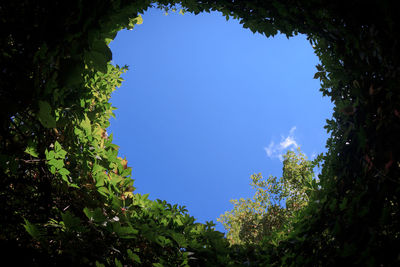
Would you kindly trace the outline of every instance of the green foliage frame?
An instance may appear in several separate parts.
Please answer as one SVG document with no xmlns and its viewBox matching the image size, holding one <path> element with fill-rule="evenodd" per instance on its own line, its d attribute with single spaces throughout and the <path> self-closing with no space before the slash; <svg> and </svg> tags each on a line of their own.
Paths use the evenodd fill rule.
<svg viewBox="0 0 400 267">
<path fill-rule="evenodd" d="M 321 61 L 315 77 L 321 80 L 321 89 L 335 104 L 333 119 L 328 121 L 326 128 L 331 133 L 320 179 L 321 189 L 313 195 L 309 206 L 291 236 L 277 245 L 266 244 L 257 248 L 231 248 L 219 232 L 212 231 L 212 225 L 197 225 L 182 207 L 172 206 L 162 201 L 148 201 L 145 196 L 132 194 L 133 187 L 129 169 L 124 160 L 117 158 L 117 148 L 104 132 L 113 109 L 108 102 L 110 94 L 121 82 L 120 74 L 127 69 L 110 65 L 111 53 L 107 45 L 121 28 L 132 28 L 140 20 L 136 17 L 152 5 L 152 1 L 111 0 L 107 1 L 59 1 L 43 2 L 22 0 L 0 3 L 0 105 L 0 165 L 2 177 L 0 183 L 1 216 L 0 242 L 3 255 L 22 254 L 14 262 L 35 265 L 86 265 L 191 266 L 266 265 L 336 265 L 341 263 L 363 265 L 399 265 L 400 229 L 399 217 L 400 172 L 400 106 L 399 82 L 400 78 L 400 32 L 397 10 L 389 1 L 385 1 L 257 0 L 205 0 L 157 1 L 167 8 L 179 3 L 186 11 L 194 13 L 216 11 L 239 20 L 244 27 L 269 37 L 281 32 L 289 37 L 299 33 L 307 35 Z"/>
</svg>

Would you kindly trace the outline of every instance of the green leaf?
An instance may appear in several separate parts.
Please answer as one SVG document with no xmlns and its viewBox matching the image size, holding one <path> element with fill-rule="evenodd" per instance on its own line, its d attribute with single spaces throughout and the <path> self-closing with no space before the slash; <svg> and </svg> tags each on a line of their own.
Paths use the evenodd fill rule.
<svg viewBox="0 0 400 267">
<path fill-rule="evenodd" d="M 136 19 L 136 24 L 139 25 L 143 23 L 143 19 L 141 15 L 139 15 Z"/>
<path fill-rule="evenodd" d="M 66 213 L 61 213 L 62 220 L 64 221 L 64 224 L 66 227 L 71 229 L 74 230 L 80 227 L 81 226 L 81 222 L 79 218 L 75 217 L 71 212 L 67 211 Z"/>
<path fill-rule="evenodd" d="M 49 103 L 45 101 L 39 101 L 39 107 L 38 118 L 42 125 L 47 128 L 55 128 L 56 126 L 56 121 L 52 114 L 52 109 Z"/>
<path fill-rule="evenodd" d="M 39 155 L 37 151 L 36 147 L 35 147 L 33 142 L 31 142 L 30 144 L 29 142 L 27 149 L 26 147 L 25 153 L 26 153 L 34 157 L 38 157 Z"/>
<path fill-rule="evenodd" d="M 76 184 L 70 182 L 69 181 L 68 186 L 75 188 L 79 188 L 77 189 L 81 188 Z"/>
<path fill-rule="evenodd" d="M 51 161 L 50 160 L 55 158 L 55 154 L 53 150 L 49 151 L 46 149 L 45 151 L 46 159 L 47 161 Z"/>
<path fill-rule="evenodd" d="M 89 210 L 88 208 L 84 208 L 83 212 L 84 212 L 87 217 L 91 220 L 92 220 L 97 223 L 102 223 L 106 221 L 106 217 L 104 216 L 103 211 L 99 208 L 94 209 L 96 210 Z"/>
<path fill-rule="evenodd" d="M 113 222 L 113 231 L 118 234 L 121 238 L 131 238 L 135 236 L 138 232 L 139 231 L 135 229 L 131 226 L 121 226 L 119 222 L 115 222 L 114 224 Z"/>
<path fill-rule="evenodd" d="M 94 176 L 96 183 L 96 187 L 100 187 L 104 186 L 104 182 L 106 174 L 102 173 L 98 173 Z"/>
<path fill-rule="evenodd" d="M 63 168 L 59 170 L 59 173 L 62 175 L 69 175 L 70 173 L 67 169 Z"/>
<path fill-rule="evenodd" d="M 57 141 L 55 141 L 54 145 L 54 149 L 56 153 L 57 152 L 62 149 L 61 144 Z"/>
<path fill-rule="evenodd" d="M 122 267 L 122 264 L 116 257 L 114 261 L 115 262 L 115 266 L 120 267 Z"/>
<path fill-rule="evenodd" d="M 25 224 L 23 224 L 23 225 L 25 229 L 32 237 L 36 239 L 40 239 L 43 234 L 35 225 L 31 223 L 26 219 L 24 217 Z"/>
<path fill-rule="evenodd" d="M 57 157 L 61 159 L 65 159 L 65 157 L 67 153 L 65 150 L 61 150 L 57 152 Z"/>
<path fill-rule="evenodd" d="M 136 24 L 137 25 L 138 25 L 143 23 L 143 19 L 140 14 L 138 17 L 129 19 L 129 23 L 127 27 L 128 30 L 132 30 Z"/>
<path fill-rule="evenodd" d="M 133 250 L 128 249 L 127 252 L 129 258 L 133 260 L 133 262 L 136 262 L 141 263 L 140 257 L 136 254 L 131 251 Z"/>
<path fill-rule="evenodd" d="M 88 118 L 86 114 L 85 115 L 85 119 L 81 121 L 80 125 L 85 132 L 87 136 L 91 135 L 92 134 L 91 123 L 90 119 Z"/>
<path fill-rule="evenodd" d="M 52 174 L 55 174 L 56 172 L 56 168 L 54 166 L 50 166 L 50 170 Z"/>
<path fill-rule="evenodd" d="M 106 73 L 107 71 L 107 62 L 106 58 L 102 53 L 90 50 L 92 51 L 88 52 L 88 59 L 95 69 L 103 73 Z"/>
<path fill-rule="evenodd" d="M 177 242 L 180 247 L 183 247 L 187 245 L 187 242 L 184 236 L 185 235 L 179 234 L 181 233 L 171 232 L 171 237 Z"/>
<path fill-rule="evenodd" d="M 132 171 L 132 169 L 131 168 L 127 168 L 123 170 L 120 176 L 125 177 L 131 175 Z"/>
<path fill-rule="evenodd" d="M 54 147 L 55 157 L 61 159 L 65 159 L 65 157 L 67 153 L 64 149 L 63 151 L 61 144 L 57 141 L 54 143 Z"/>
<path fill-rule="evenodd" d="M 63 160 L 52 158 L 54 159 L 52 159 L 48 161 L 48 165 L 49 165 L 56 168 L 57 170 L 61 170 L 59 169 L 63 168 L 64 164 Z"/>
<path fill-rule="evenodd" d="M 160 235 L 156 238 L 156 242 L 160 245 L 164 247 L 170 244 L 171 244 L 171 240 L 161 235 Z"/>
<path fill-rule="evenodd" d="M 105 41 L 108 46 L 111 42 L 112 41 L 114 40 L 110 38 L 105 38 Z"/>
<path fill-rule="evenodd" d="M 112 55 L 111 51 L 104 40 L 98 40 L 93 43 L 93 44 L 92 48 L 88 51 L 85 54 L 85 58 L 88 64 L 92 66 L 94 69 L 103 73 L 107 73 L 107 62 L 111 60 L 112 59 Z"/>
<path fill-rule="evenodd" d="M 95 264 L 96 266 L 97 267 L 105 267 L 105 265 L 101 263 L 100 264 L 97 260 Z"/>
<path fill-rule="evenodd" d="M 62 178 L 69 186 L 70 182 L 67 176 L 65 175 L 61 175 Z"/>
<path fill-rule="evenodd" d="M 116 186 L 116 185 L 124 180 L 125 179 L 120 176 L 115 174 L 111 174 L 111 181 L 110 181 L 112 185 Z"/>
<path fill-rule="evenodd" d="M 105 187 L 104 186 L 97 188 L 97 191 L 102 195 L 108 197 L 110 195 L 110 191 Z"/>
</svg>

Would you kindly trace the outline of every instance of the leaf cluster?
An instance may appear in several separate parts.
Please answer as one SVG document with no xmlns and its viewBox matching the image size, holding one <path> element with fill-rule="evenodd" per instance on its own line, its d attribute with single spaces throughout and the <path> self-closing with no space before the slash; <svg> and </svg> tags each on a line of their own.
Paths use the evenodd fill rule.
<svg viewBox="0 0 400 267">
<path fill-rule="evenodd" d="M 227 212 L 218 219 L 224 226 L 227 231 L 227 237 L 231 245 L 260 245 L 262 241 L 276 245 L 287 237 L 290 232 L 293 231 L 293 224 L 298 218 L 300 211 L 307 205 L 311 195 L 316 190 L 318 190 L 318 182 L 314 174 L 313 170 L 315 166 L 320 158 L 314 161 L 307 160 L 304 154 L 298 148 L 297 152 L 288 150 L 284 156 L 283 167 L 283 174 L 281 178 L 270 176 L 266 179 L 259 174 L 254 174 L 250 177 L 251 181 L 250 185 L 255 191 L 253 198 L 249 199 L 230 200 L 234 206 L 233 210 Z"/>
</svg>

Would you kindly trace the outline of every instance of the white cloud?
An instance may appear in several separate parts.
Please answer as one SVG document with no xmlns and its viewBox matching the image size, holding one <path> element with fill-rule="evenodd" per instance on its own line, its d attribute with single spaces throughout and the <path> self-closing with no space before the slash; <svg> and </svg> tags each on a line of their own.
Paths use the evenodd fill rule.
<svg viewBox="0 0 400 267">
<path fill-rule="evenodd" d="M 281 141 L 279 144 L 275 144 L 274 141 L 271 141 L 268 147 L 264 147 L 264 149 L 268 157 L 273 158 L 279 158 L 280 161 L 283 161 L 283 155 L 286 149 L 293 149 L 298 147 L 299 146 L 296 141 L 294 136 L 294 132 L 297 128 L 295 126 L 291 128 L 287 137 L 282 136 Z"/>
</svg>

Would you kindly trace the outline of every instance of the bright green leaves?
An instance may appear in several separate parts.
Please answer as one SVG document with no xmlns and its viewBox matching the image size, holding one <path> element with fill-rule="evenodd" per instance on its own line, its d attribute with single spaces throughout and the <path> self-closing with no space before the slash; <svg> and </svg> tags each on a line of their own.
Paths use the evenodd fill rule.
<svg viewBox="0 0 400 267">
<path fill-rule="evenodd" d="M 110 179 L 109 179 L 111 184 L 115 187 L 116 187 L 125 179 L 119 175 L 112 173 L 110 173 Z"/>
<path fill-rule="evenodd" d="M 81 141 L 85 143 L 90 142 L 92 142 L 94 137 L 95 137 L 92 131 L 92 123 L 88 117 L 86 113 L 81 121 L 79 121 L 77 126 L 75 126 L 74 131 L 74 132 Z"/>
<path fill-rule="evenodd" d="M 51 173 L 55 174 L 56 172 L 64 167 L 64 160 L 66 153 L 67 152 L 63 151 L 64 153 L 59 154 L 59 149 L 56 153 L 55 147 L 59 148 L 60 150 L 60 146 L 57 141 L 57 146 L 53 145 L 54 146 L 54 150 L 47 151 L 49 150 L 46 149 L 45 153 L 48 166 L 49 165 Z"/>
<path fill-rule="evenodd" d="M 106 170 L 101 166 L 97 164 L 93 167 L 92 174 L 92 175 L 95 181 L 95 185 L 96 187 L 100 187 L 104 185 L 105 184 L 105 180 L 107 177 Z"/>
<path fill-rule="evenodd" d="M 127 68 L 110 65 L 111 53 L 107 46 L 116 32 L 115 28 L 132 27 L 142 23 L 141 15 L 129 21 L 128 17 L 139 13 L 136 2 L 126 9 L 119 0 L 111 5 L 121 6 L 121 12 L 114 16 L 108 6 L 102 4 L 93 12 L 82 12 L 82 8 L 89 8 L 83 4 L 68 15 L 68 21 L 60 21 L 63 29 L 68 27 L 68 36 L 63 37 L 62 32 L 55 40 L 40 40 L 30 51 L 34 51 L 41 47 L 34 60 L 24 60 L 35 64 L 24 65 L 21 82 L 17 81 L 17 87 L 24 87 L 33 94 L 32 99 L 38 99 L 37 105 L 28 103 L 20 110 L 13 110 L 15 127 L 9 127 L 13 135 L 19 130 L 18 142 L 12 143 L 4 135 L 1 143 L 6 150 L 0 154 L 0 162 L 7 167 L 3 193 L 10 193 L 10 202 L 16 204 L 4 211 L 12 223 L 24 215 L 37 225 L 25 219 L 23 226 L 27 233 L 18 230 L 22 228 L 7 224 L 1 232 L 0 236 L 17 243 L 33 252 L 38 251 L 41 257 L 58 262 L 64 258 L 73 259 L 73 265 L 122 266 L 129 264 L 151 266 L 156 262 L 164 266 L 182 266 L 187 258 L 183 251 L 186 245 L 204 249 L 201 243 L 206 242 L 209 250 L 215 242 L 211 239 L 218 238 L 203 230 L 196 232 L 197 226 L 184 208 L 149 200 L 146 195 L 140 196 L 133 194 L 133 182 L 130 177 L 131 171 L 125 160 L 118 158 L 118 147 L 112 143 L 112 137 L 105 132 L 114 109 L 109 102 L 111 92 L 121 85 L 121 75 Z M 110 27 L 105 13 L 115 20 Z M 37 240 L 24 243 L 28 234 Z M 10 39 L 4 43 L 16 42 L 16 48 L 20 43 Z M 83 14 L 88 15 L 88 21 L 84 18 L 78 19 Z M 9 152 L 10 147 L 20 149 Z M 80 24 L 69 24 L 70 20 Z M 11 81 L 10 88 L 16 88 Z M 107 27 L 107 33 L 101 31 Z M 12 174 L 9 169 L 16 169 Z M 83 32 L 79 33 L 80 26 Z"/>
<path fill-rule="evenodd" d="M 39 120 L 44 127 L 49 128 L 55 128 L 56 126 L 56 121 L 53 115 L 53 112 L 51 107 L 49 103 L 45 101 L 39 101 L 39 111 L 37 115 Z"/>
<path fill-rule="evenodd" d="M 106 198 L 110 197 L 110 193 L 111 193 L 109 189 L 105 186 L 100 186 L 102 187 L 98 187 L 97 190 L 99 193 L 105 197 L 108 197 Z"/>
<path fill-rule="evenodd" d="M 65 168 L 64 160 L 65 160 L 67 153 L 58 142 L 57 140 L 53 145 L 54 149 L 49 151 L 46 149 L 45 153 L 46 157 L 47 164 L 49 167 L 50 171 L 52 174 L 56 174 L 56 173 L 60 174 L 63 180 L 68 183 L 69 186 L 79 188 L 76 184 L 72 183 L 68 177 L 70 173 L 70 171 Z"/>
<path fill-rule="evenodd" d="M 139 25 L 143 23 L 143 19 L 140 14 L 139 16 L 135 18 L 129 19 L 129 23 L 127 27 L 128 30 L 132 30 L 133 29 L 135 25 Z"/>
<path fill-rule="evenodd" d="M 320 161 L 310 162 L 299 149 L 297 153 L 293 151 L 289 151 L 284 155 L 283 168 L 283 175 L 279 180 L 277 177 L 271 176 L 266 179 L 259 174 L 255 174 L 251 176 L 251 185 L 255 191 L 255 193 L 252 199 L 247 199 L 231 200 L 234 206 L 233 210 L 225 213 L 218 219 L 224 226 L 228 230 L 227 237 L 231 244 L 257 244 L 267 237 L 272 244 L 277 244 L 285 238 L 289 232 L 293 230 L 292 226 L 299 211 L 303 209 L 308 203 L 310 195 L 318 186 L 314 176 L 313 167 L 317 165 Z M 285 207 L 282 207 L 282 202 L 286 202 Z"/>
<path fill-rule="evenodd" d="M 62 147 L 58 141 L 57 140 L 54 144 L 54 149 L 55 157 L 62 159 L 64 159 L 67 153 L 66 151 L 62 149 Z"/>
<path fill-rule="evenodd" d="M 39 152 L 38 154 L 36 146 L 34 142 L 29 142 L 27 147 L 25 151 L 28 154 L 32 156 L 37 158 L 39 156 Z"/>
<path fill-rule="evenodd" d="M 84 131 L 84 133 L 87 137 L 90 142 L 92 139 L 92 132 L 91 123 L 89 119 L 85 113 L 85 116 L 83 120 L 81 121 L 80 126 Z"/>
</svg>

